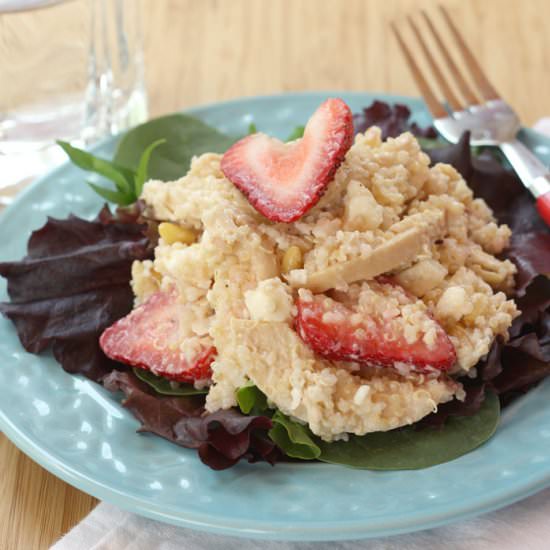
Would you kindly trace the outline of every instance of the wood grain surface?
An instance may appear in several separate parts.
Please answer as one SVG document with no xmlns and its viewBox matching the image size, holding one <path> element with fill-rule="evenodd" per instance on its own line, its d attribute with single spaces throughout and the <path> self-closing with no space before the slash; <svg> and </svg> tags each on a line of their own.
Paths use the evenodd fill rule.
<svg viewBox="0 0 550 550">
<path fill-rule="evenodd" d="M 436 15 L 437 0 L 143 0 L 144 47 L 151 112 L 153 116 L 194 105 L 242 96 L 304 90 L 365 90 L 417 95 L 416 88 L 405 66 L 389 29 L 389 22 L 424 7 Z M 546 0 L 444 0 L 497 89 L 516 109 L 527 126 L 550 112 L 550 33 L 544 28 L 550 16 L 550 3 Z M 17 450 L 4 435 L 0 435 L 0 550 L 31 550 L 47 548 L 91 510 L 97 501 L 52 476 Z"/>
</svg>

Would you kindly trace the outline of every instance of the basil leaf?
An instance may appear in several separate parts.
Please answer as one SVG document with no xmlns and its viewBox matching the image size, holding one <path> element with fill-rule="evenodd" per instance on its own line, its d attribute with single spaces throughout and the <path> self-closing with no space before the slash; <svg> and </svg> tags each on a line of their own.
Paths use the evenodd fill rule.
<svg viewBox="0 0 550 550">
<path fill-rule="evenodd" d="M 149 371 L 137 368 L 133 368 L 133 371 L 137 378 L 151 386 L 156 392 L 163 395 L 180 396 L 204 395 L 208 393 L 208 388 L 200 389 L 196 389 L 193 385 L 187 384 L 179 383 L 179 387 L 174 387 L 168 379 L 155 375 Z"/>
<path fill-rule="evenodd" d="M 133 187 L 134 175 L 132 171 L 113 162 L 97 157 L 86 151 L 79 149 L 64 141 L 57 141 L 58 145 L 63 149 L 73 163 L 84 170 L 96 173 L 108 179 L 114 183 L 119 192 L 129 197 L 133 194 Z"/>
<path fill-rule="evenodd" d="M 237 403 L 241 411 L 245 414 L 250 414 L 257 415 L 263 413 L 268 408 L 266 396 L 250 381 L 248 384 L 238 389 L 236 395 Z"/>
<path fill-rule="evenodd" d="M 308 427 L 290 419 L 279 411 L 276 411 L 272 418 L 273 428 L 269 430 L 268 435 L 285 453 L 289 457 L 307 460 L 319 459 L 322 451 L 316 443 L 316 439 L 311 433 Z"/>
<path fill-rule="evenodd" d="M 485 400 L 479 412 L 472 416 L 450 417 L 442 430 L 426 428 L 419 431 L 412 426 L 386 432 L 371 433 L 361 437 L 353 436 L 347 441 L 327 442 L 316 440 L 321 450 L 320 460 L 326 462 L 364 469 L 379 470 L 400 470 L 425 468 L 453 460 L 473 450 L 489 439 L 495 431 L 499 421 L 500 409 L 498 397 L 493 393 L 487 393 Z"/>
<path fill-rule="evenodd" d="M 133 170 L 137 170 L 142 153 L 150 144 L 160 139 L 165 139 L 166 143 L 159 146 L 152 152 L 149 162 L 149 177 L 166 181 L 177 179 L 185 175 L 189 168 L 192 157 L 207 152 L 223 153 L 237 140 L 233 137 L 222 133 L 198 119 L 184 114 L 173 114 L 149 121 L 130 130 L 120 140 L 114 160 L 115 163 L 125 166 Z"/>
<path fill-rule="evenodd" d="M 258 132 L 258 130 L 256 124 L 253 122 L 251 122 L 248 127 L 248 135 L 250 135 Z"/>
<path fill-rule="evenodd" d="M 142 192 L 144 184 L 147 178 L 148 168 L 149 163 L 151 155 L 156 148 L 167 141 L 164 139 L 160 139 L 150 144 L 141 155 L 135 177 L 134 193 L 136 198 L 139 198 Z"/>
</svg>

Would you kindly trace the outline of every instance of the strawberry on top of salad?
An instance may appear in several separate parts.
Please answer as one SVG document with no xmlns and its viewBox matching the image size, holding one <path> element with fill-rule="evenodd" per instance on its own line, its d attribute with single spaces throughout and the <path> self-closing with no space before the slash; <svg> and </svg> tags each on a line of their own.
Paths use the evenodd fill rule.
<svg viewBox="0 0 550 550">
<path fill-rule="evenodd" d="M 512 287 L 516 267 L 497 256 L 509 243 L 510 229 L 498 224 L 484 201 L 476 198 L 460 174 L 448 164 L 432 165 L 411 133 L 383 141 L 376 126 L 353 138 L 353 120 L 348 106 L 339 99 L 327 99 L 310 118 L 302 138 L 287 144 L 261 134 L 248 135 L 222 155 L 208 153 L 195 158 L 187 175 L 175 182 L 148 181 L 141 196 L 151 217 L 162 222 L 154 259 L 134 262 L 132 283 L 137 309 L 105 331 L 100 340 L 104 352 L 114 359 L 171 379 L 209 387 L 205 408 L 211 412 L 236 406 L 236 390 L 252 381 L 282 413 L 307 424 L 313 433 L 326 441 L 392 429 L 418 421 L 446 401 L 465 398 L 461 380 L 489 350 L 496 336 L 505 337 L 519 311 L 506 294 Z"/>
</svg>

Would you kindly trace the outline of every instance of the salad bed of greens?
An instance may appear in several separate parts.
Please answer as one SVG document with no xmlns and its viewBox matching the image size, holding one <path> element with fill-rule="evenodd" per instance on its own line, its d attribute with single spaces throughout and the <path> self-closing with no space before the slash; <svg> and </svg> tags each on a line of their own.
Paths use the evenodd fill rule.
<svg viewBox="0 0 550 550">
<path fill-rule="evenodd" d="M 170 115 L 146 123 L 128 132 L 120 141 L 114 160 L 101 159 L 64 143 L 60 143 L 73 162 L 84 170 L 95 172 L 112 182 L 111 188 L 89 184 L 105 199 L 119 206 L 114 214 L 105 206 L 93 222 L 72 216 L 64 220 L 51 219 L 29 239 L 27 256 L 20 261 L 0 263 L 0 274 L 8 280 L 9 303 L 0 304 L 0 311 L 14 323 L 24 349 L 37 354 L 49 348 L 66 371 L 85 376 L 112 391 L 124 393 L 124 404 L 141 423 L 140 431 L 154 433 L 185 447 L 196 449 L 202 461 L 216 470 L 229 467 L 244 458 L 249 461 L 316 460 L 367 469 L 415 469 L 449 461 L 474 449 L 492 436 L 498 425 L 500 409 L 550 374 L 550 283 L 545 274 L 550 273 L 550 234 L 538 216 L 532 199 L 515 176 L 489 151 L 472 151 L 466 134 L 458 145 L 448 146 L 439 142 L 433 128 L 423 129 L 409 122 L 410 111 L 404 106 L 375 102 L 354 117 L 356 132 L 378 124 L 386 138 L 410 129 L 418 136 L 433 162 L 450 162 L 465 178 L 476 195 L 486 200 L 500 223 L 507 223 L 513 231 L 511 247 L 504 254 L 519 267 L 514 298 L 523 314 L 512 325 L 509 342 L 496 341 L 487 357 L 477 367 L 477 378 L 463 380 L 467 396 L 464 402 L 454 401 L 440 406 L 438 411 L 411 426 L 330 443 L 322 442 L 304 425 L 273 409 L 259 389 L 250 384 L 237 392 L 238 408 L 205 415 L 203 390 L 168 381 L 145 371 L 131 368 L 106 358 L 97 344 L 102 331 L 132 310 L 133 296 L 129 285 L 132 261 L 151 258 L 156 242 L 156 220 L 146 219 L 138 199 L 146 179 L 174 180 L 185 174 L 193 156 L 206 152 L 224 152 L 237 138 L 222 133 L 199 120 L 183 114 Z M 289 135 L 288 140 L 300 138 L 304 127 L 299 126 Z"/>
</svg>

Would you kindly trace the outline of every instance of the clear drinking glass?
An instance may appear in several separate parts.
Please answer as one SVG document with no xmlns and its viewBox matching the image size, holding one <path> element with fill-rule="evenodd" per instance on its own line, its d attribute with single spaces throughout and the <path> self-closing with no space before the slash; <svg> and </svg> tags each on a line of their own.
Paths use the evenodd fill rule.
<svg viewBox="0 0 550 550">
<path fill-rule="evenodd" d="M 0 188 L 27 181 L 63 159 L 64 155 L 54 143 L 57 138 L 83 146 L 146 120 L 147 102 L 144 83 L 139 0 L 0 0 Z"/>
</svg>

